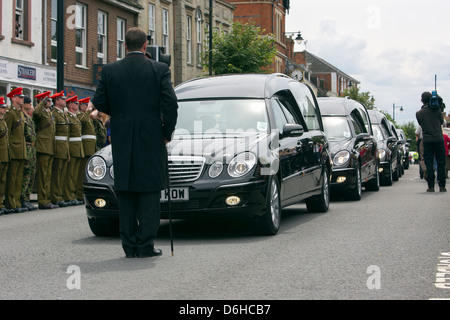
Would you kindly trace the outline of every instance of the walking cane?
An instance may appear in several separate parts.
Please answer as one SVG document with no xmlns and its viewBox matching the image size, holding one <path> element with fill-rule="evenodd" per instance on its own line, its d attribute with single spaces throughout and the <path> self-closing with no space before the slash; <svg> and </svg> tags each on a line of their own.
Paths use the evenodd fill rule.
<svg viewBox="0 0 450 320">
<path fill-rule="evenodd" d="M 171 195 L 170 176 L 168 150 L 167 151 L 168 146 L 166 146 L 167 166 L 167 177 L 168 197 L 168 202 L 169 222 L 169 228 L 171 247 L 171 253 L 172 257 L 174 256 L 173 241 L 172 222 L 171 202 Z"/>
</svg>

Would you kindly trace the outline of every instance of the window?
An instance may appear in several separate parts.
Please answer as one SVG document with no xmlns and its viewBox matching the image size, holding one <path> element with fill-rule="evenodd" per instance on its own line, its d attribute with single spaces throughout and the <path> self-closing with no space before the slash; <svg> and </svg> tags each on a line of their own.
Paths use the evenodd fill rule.
<svg viewBox="0 0 450 320">
<path fill-rule="evenodd" d="M 169 52 L 169 14 L 168 10 L 163 9 L 162 12 L 162 23 L 163 21 L 162 28 L 163 26 L 162 35 L 163 39 L 162 43 L 162 47 L 165 49 L 164 53 L 168 54 Z"/>
<path fill-rule="evenodd" d="M 186 36 L 187 44 L 187 63 L 190 64 L 192 63 L 192 18 L 191 16 L 187 16 L 187 25 L 186 32 L 187 32 Z"/>
<path fill-rule="evenodd" d="M 200 11 L 198 11 L 196 17 L 196 23 L 197 43 L 197 65 L 200 66 L 201 66 L 202 61 L 201 57 L 202 53 L 202 15 Z"/>
<path fill-rule="evenodd" d="M 2 0 L 0 0 L 0 40 L 3 40 L 4 38 L 4 36 L 2 34 L 2 30 L 3 18 L 2 13 L 3 15 L 2 10 Z"/>
<path fill-rule="evenodd" d="M 318 119 L 317 112 L 315 107 L 314 100 L 309 90 L 302 84 L 298 82 L 290 82 L 291 91 L 300 109 L 301 114 L 303 117 L 309 130 L 320 130 L 320 124 Z"/>
<path fill-rule="evenodd" d="M 154 45 L 156 42 L 156 36 L 155 27 L 156 23 L 155 19 L 155 5 L 151 4 L 149 4 L 149 35 L 151 35 L 151 43 L 150 41 L 149 45 Z"/>
<path fill-rule="evenodd" d="M 51 3 L 51 36 L 50 34 L 51 42 L 51 60 L 56 62 L 57 58 L 57 4 L 58 0 L 52 0 Z"/>
<path fill-rule="evenodd" d="M 86 6 L 78 3 L 76 5 L 76 41 L 75 39 L 76 45 L 75 44 L 76 52 L 76 65 L 81 66 L 85 66 L 86 64 L 86 10 Z"/>
<path fill-rule="evenodd" d="M 102 64 L 106 63 L 107 59 L 107 15 L 105 12 L 99 11 L 98 14 L 98 49 L 97 53 L 98 63 Z"/>
<path fill-rule="evenodd" d="M 15 10 L 15 38 L 17 39 L 24 40 L 23 28 L 24 26 L 24 9 L 23 0 L 16 0 L 15 3 L 16 3 Z"/>
<path fill-rule="evenodd" d="M 14 23 L 13 40 L 25 41 L 27 42 L 31 41 L 31 33 L 30 29 L 31 25 L 31 3 L 30 5 L 31 0 L 12 0 L 13 5 L 14 11 L 13 10 L 14 15 L 13 19 Z"/>
<path fill-rule="evenodd" d="M 125 56 L 125 20 L 118 18 L 117 21 L 117 60 L 123 59 Z"/>
</svg>

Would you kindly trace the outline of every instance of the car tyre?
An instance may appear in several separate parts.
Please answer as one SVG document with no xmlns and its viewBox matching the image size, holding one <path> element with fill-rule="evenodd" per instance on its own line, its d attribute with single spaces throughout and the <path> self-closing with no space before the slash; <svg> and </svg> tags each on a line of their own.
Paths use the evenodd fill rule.
<svg viewBox="0 0 450 320">
<path fill-rule="evenodd" d="M 397 164 L 396 170 L 393 172 L 392 176 L 392 180 L 394 181 L 398 181 L 400 177 L 399 169 L 399 165 Z"/>
<path fill-rule="evenodd" d="M 329 211 L 330 197 L 330 181 L 329 170 L 325 167 L 323 171 L 321 194 L 311 197 L 305 200 L 306 205 L 309 212 L 317 213 L 321 213 Z"/>
<path fill-rule="evenodd" d="M 377 162 L 375 170 L 376 173 L 374 178 L 370 180 L 366 183 L 365 188 L 368 191 L 379 191 L 380 187 L 379 167 Z"/>
<path fill-rule="evenodd" d="M 93 234 L 100 237 L 110 237 L 119 235 L 119 225 L 118 221 L 113 220 L 101 219 L 88 218 L 89 226 Z"/>
<path fill-rule="evenodd" d="M 359 164 L 357 164 L 356 171 L 355 180 L 355 184 L 351 190 L 349 192 L 349 199 L 357 201 L 361 199 L 362 195 L 362 187 L 361 172 L 361 168 Z"/>
<path fill-rule="evenodd" d="M 276 176 L 271 176 L 269 183 L 269 187 L 267 192 L 266 207 L 265 214 L 260 218 L 258 228 L 259 226 L 259 232 L 264 235 L 274 235 L 278 233 L 280 227 L 281 217 L 281 204 L 279 184 L 278 180 Z"/>
</svg>

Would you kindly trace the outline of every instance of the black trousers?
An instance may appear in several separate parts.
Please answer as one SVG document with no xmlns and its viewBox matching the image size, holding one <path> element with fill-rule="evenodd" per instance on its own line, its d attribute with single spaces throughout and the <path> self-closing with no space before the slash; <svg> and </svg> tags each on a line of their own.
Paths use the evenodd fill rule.
<svg viewBox="0 0 450 320">
<path fill-rule="evenodd" d="M 425 163 L 427 170 L 427 180 L 429 188 L 434 188 L 436 176 L 435 175 L 434 161 L 436 158 L 437 170 L 437 179 L 439 187 L 446 187 L 445 169 L 445 165 L 446 161 L 445 156 L 445 151 L 444 140 L 440 141 L 423 141 L 424 151 L 424 157 Z"/>
<path fill-rule="evenodd" d="M 122 241 L 122 246 L 126 254 L 133 253 L 139 254 L 152 252 L 154 248 L 154 243 L 160 224 L 160 192 L 131 192 L 117 191 L 119 201 L 120 213 L 120 234 Z"/>
</svg>

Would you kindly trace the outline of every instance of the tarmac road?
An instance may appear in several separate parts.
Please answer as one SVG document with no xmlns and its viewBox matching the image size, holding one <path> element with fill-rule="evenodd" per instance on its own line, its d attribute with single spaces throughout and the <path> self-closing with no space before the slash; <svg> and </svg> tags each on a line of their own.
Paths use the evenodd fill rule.
<svg viewBox="0 0 450 320">
<path fill-rule="evenodd" d="M 170 252 L 169 230 L 167 221 L 163 221 L 156 244 L 165 253 L 161 257 L 141 259 L 125 259 L 119 237 L 99 238 L 93 235 L 88 226 L 83 206 L 0 216 L 0 299 L 17 299 L 70 300 L 74 299 L 225 300 L 320 300 L 328 299 L 409 300 L 450 299 L 450 280 L 438 272 L 438 267 L 449 267 L 445 254 L 450 252 L 450 193 L 426 193 L 426 181 L 420 180 L 417 165 L 411 165 L 402 177 L 390 187 L 381 187 L 379 192 L 364 192 L 361 201 L 348 201 L 333 199 L 328 214 L 309 214 L 304 203 L 285 209 L 279 234 L 271 237 L 255 236 L 245 222 L 217 220 L 174 222 L 174 257 Z"/>
</svg>

